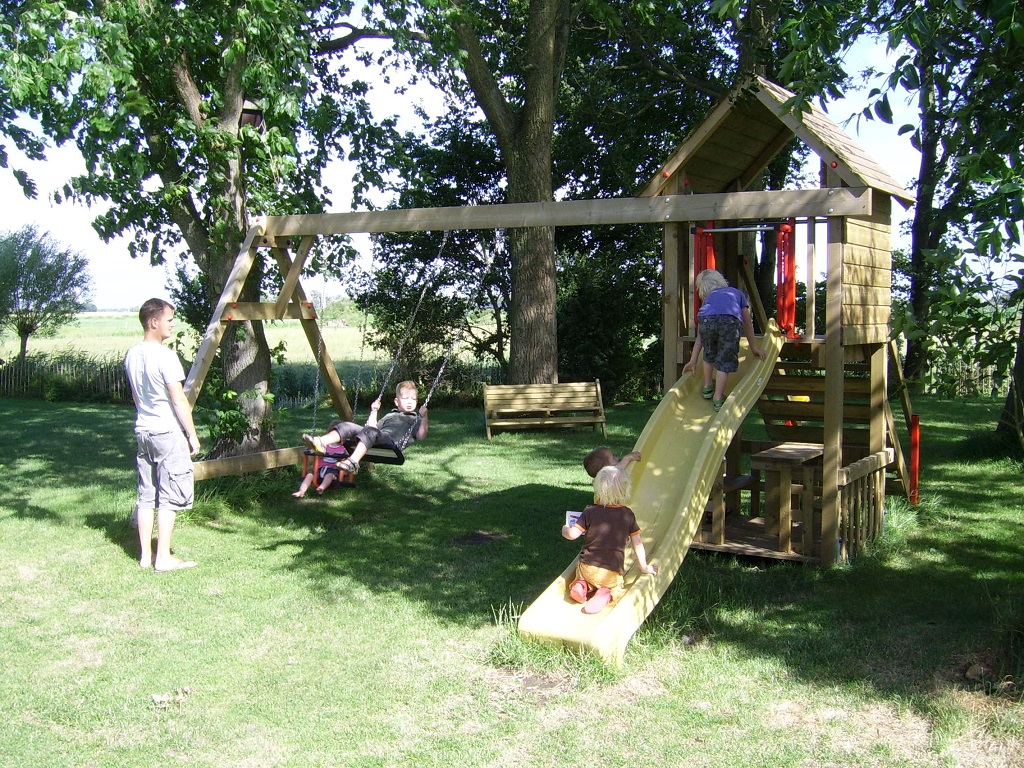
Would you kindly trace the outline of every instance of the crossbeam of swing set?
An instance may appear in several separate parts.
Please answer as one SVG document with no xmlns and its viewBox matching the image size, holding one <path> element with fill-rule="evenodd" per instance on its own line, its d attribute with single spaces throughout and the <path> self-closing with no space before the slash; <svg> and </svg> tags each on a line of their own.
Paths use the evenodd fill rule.
<svg viewBox="0 0 1024 768">
<path fill-rule="evenodd" d="M 763 224 L 764 225 L 738 227 L 699 228 L 695 227 L 691 228 L 691 234 L 695 234 L 699 231 L 706 233 L 744 232 L 775 231 L 779 224 Z"/>
<path fill-rule="evenodd" d="M 312 349 L 322 343 L 312 306 L 303 294 L 298 278 L 314 236 L 335 234 L 480 229 L 500 229 L 554 226 L 593 226 L 648 223 L 653 224 L 715 220 L 764 220 L 799 215 L 810 218 L 870 215 L 873 207 L 873 191 L 869 187 L 718 193 L 580 201 L 564 201 L 477 206 L 261 217 L 247 232 L 185 382 L 185 394 L 193 405 L 234 308 L 234 319 L 241 320 L 251 312 L 263 319 L 265 310 L 239 306 L 238 297 L 258 249 L 269 247 L 285 277 L 285 288 L 278 297 L 273 313 L 276 318 L 298 313 Z M 195 463 L 197 478 L 238 473 L 237 457 Z M 337 395 L 339 409 L 352 413 L 336 372 L 325 356 L 323 362 L 330 390 Z M 261 469 L 293 462 L 293 453 L 302 449 L 282 449 L 248 461 L 259 462 Z M 288 248 L 283 239 L 302 236 L 294 261 L 288 256 Z"/>
<path fill-rule="evenodd" d="M 763 221 L 753 225 L 729 227 L 691 227 L 690 234 L 696 234 L 698 230 L 705 233 L 723 233 L 746 232 L 775 231 L 780 225 L 789 223 L 789 220 Z M 824 223 L 826 219 L 819 217 L 804 217 L 795 219 L 797 224 L 812 224 Z"/>
<path fill-rule="evenodd" d="M 527 203 L 296 215 L 263 217 L 260 221 L 263 231 L 261 246 L 273 244 L 275 238 L 353 233 L 371 233 L 473 229 L 502 229 L 553 226 L 594 226 L 622 224 L 685 222 L 712 220 L 748 220 L 784 218 L 798 211 L 801 216 L 816 217 L 868 215 L 872 209 L 872 189 L 850 188 L 693 194 L 656 197 Z"/>
</svg>

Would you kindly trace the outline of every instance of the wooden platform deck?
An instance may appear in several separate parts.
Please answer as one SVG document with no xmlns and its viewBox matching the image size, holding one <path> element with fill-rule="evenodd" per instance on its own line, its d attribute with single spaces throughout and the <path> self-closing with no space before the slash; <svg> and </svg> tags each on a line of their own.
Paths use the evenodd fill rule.
<svg viewBox="0 0 1024 768">
<path fill-rule="evenodd" d="M 708 512 L 691 545 L 691 549 L 769 559 L 817 563 L 820 559 L 815 555 L 801 553 L 802 530 L 800 522 L 794 522 L 792 540 L 793 544 L 791 552 L 778 552 L 778 536 L 768 536 L 765 531 L 765 520 L 761 517 L 751 518 L 736 514 L 727 514 L 725 521 L 725 543 L 720 545 L 705 543 L 711 539 L 711 518 Z"/>
</svg>

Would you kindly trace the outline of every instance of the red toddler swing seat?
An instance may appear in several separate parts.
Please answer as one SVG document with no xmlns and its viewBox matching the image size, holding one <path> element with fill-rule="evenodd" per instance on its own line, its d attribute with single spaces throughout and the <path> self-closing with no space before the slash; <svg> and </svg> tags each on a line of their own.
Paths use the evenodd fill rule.
<svg viewBox="0 0 1024 768">
<path fill-rule="evenodd" d="M 344 445 L 335 445 L 327 446 L 325 454 L 320 454 L 309 449 L 304 450 L 302 474 L 305 475 L 311 472 L 318 477 L 322 457 L 327 456 L 340 460 L 349 456 L 349 452 Z M 362 462 L 398 465 L 404 464 L 405 459 L 403 451 L 393 450 L 381 447 L 369 448 Z M 355 473 L 347 471 L 338 466 L 339 485 L 351 487 L 355 486 Z M 312 457 L 312 466 L 309 465 Z"/>
</svg>

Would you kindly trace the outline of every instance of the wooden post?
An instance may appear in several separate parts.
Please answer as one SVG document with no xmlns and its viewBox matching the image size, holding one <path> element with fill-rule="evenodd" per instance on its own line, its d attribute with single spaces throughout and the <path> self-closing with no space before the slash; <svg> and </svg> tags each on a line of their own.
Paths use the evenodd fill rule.
<svg viewBox="0 0 1024 768">
<path fill-rule="evenodd" d="M 822 565 L 834 565 L 839 557 L 840 521 L 841 516 L 838 477 L 842 461 L 842 441 L 844 382 L 844 352 L 842 344 L 842 262 L 844 249 L 843 236 L 844 230 L 843 219 L 831 216 L 828 220 L 827 265 L 826 277 L 825 382 L 823 426 L 822 499 L 820 558 Z M 824 173 L 826 185 L 839 184 L 839 179 L 826 168 Z"/>
<path fill-rule="evenodd" d="M 688 350 L 681 350 L 680 345 L 681 331 L 686 329 L 685 279 L 684 256 L 688 251 L 686 244 L 686 236 L 687 228 L 685 223 L 670 222 L 663 225 L 663 284 L 662 288 L 663 314 L 662 326 L 663 330 L 663 391 L 667 392 L 679 378 L 680 368 L 679 356 L 688 354 Z M 677 173 L 668 180 L 668 193 L 675 193 L 679 185 Z"/>
<path fill-rule="evenodd" d="M 723 490 L 724 488 L 724 479 L 723 472 L 720 470 L 713 486 L 711 495 L 712 509 L 711 539 L 710 543 L 716 545 L 723 545 L 725 542 L 725 525 L 726 507 Z"/>
<path fill-rule="evenodd" d="M 784 553 L 791 553 L 792 513 L 792 466 L 787 464 L 779 467 L 778 494 L 778 515 L 777 519 L 778 551 Z"/>
<path fill-rule="evenodd" d="M 223 288 L 193 362 L 185 381 L 184 390 L 189 403 L 194 406 L 213 360 L 224 332 L 224 325 L 222 318 L 227 307 L 238 298 L 253 264 L 256 252 L 255 239 L 264 233 L 265 220 L 257 220 L 247 233 Z"/>
<path fill-rule="evenodd" d="M 815 277 L 816 273 L 815 266 L 816 220 L 813 216 L 807 218 L 807 270 L 806 299 L 805 306 L 806 310 L 805 329 L 806 338 L 813 339 L 817 331 L 815 316 L 816 312 Z"/>
<path fill-rule="evenodd" d="M 802 479 L 803 490 L 801 498 L 802 531 L 801 552 L 806 557 L 812 556 L 815 526 L 814 525 L 814 470 L 812 466 L 806 464 L 803 468 Z"/>
<path fill-rule="evenodd" d="M 873 344 L 866 346 L 869 365 L 870 391 L 869 454 L 874 454 L 882 451 L 886 447 L 887 361 L 887 344 Z"/>
</svg>

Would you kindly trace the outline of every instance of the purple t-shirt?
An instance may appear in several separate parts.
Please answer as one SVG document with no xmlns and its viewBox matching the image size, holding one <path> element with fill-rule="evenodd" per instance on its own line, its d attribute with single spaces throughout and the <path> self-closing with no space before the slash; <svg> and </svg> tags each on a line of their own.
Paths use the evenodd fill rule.
<svg viewBox="0 0 1024 768">
<path fill-rule="evenodd" d="M 745 294 L 739 290 L 730 286 L 726 286 L 712 290 L 703 300 L 698 314 L 698 318 L 706 317 L 714 315 L 726 315 L 733 316 L 742 321 L 743 317 L 742 310 L 748 308 L 749 303 Z"/>
<path fill-rule="evenodd" d="M 630 536 L 640 531 L 634 514 L 631 508 L 623 506 L 613 507 L 594 504 L 586 507 L 581 514 L 575 525 L 584 531 L 584 542 L 580 557 L 580 562 L 620 573 L 624 573 L 624 548 Z"/>
</svg>

